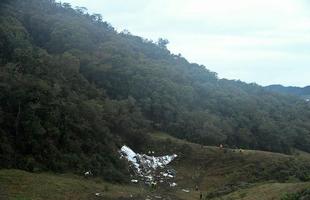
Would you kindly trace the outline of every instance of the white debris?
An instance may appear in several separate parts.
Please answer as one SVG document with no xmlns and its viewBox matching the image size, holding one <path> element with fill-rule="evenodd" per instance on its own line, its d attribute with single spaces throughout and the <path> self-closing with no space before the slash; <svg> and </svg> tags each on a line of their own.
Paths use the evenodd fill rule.
<svg viewBox="0 0 310 200">
<path fill-rule="evenodd" d="M 155 169 L 159 167 L 163 167 L 169 164 L 172 160 L 176 158 L 177 156 L 176 154 L 159 157 L 149 156 L 144 154 L 140 154 L 136 153 L 128 147 L 124 145 L 121 149 L 120 152 L 122 156 L 120 156 L 125 158 L 139 171 L 142 169 L 140 168 L 145 168 L 149 170 L 149 168 Z M 152 154 L 154 152 L 153 150 Z"/>
<path fill-rule="evenodd" d="M 169 183 L 170 187 L 174 187 L 178 185 L 174 182 L 173 183 Z"/>
<path fill-rule="evenodd" d="M 131 182 L 134 183 L 138 183 L 138 180 L 134 179 L 132 179 Z"/>
<path fill-rule="evenodd" d="M 141 177 L 144 177 L 150 181 L 151 181 L 155 178 L 152 177 L 154 176 L 149 175 L 143 176 Z"/>
<path fill-rule="evenodd" d="M 137 170 L 139 171 L 140 170 L 139 168 L 139 164 L 137 162 L 137 154 L 128 147 L 124 145 L 121 149 L 120 152 L 123 158 L 124 156 L 136 169 Z"/>
<path fill-rule="evenodd" d="M 101 196 L 101 193 L 95 193 L 95 196 Z"/>
<path fill-rule="evenodd" d="M 170 173 L 168 170 L 169 173 L 165 172 L 166 173 L 162 172 L 160 174 L 165 177 L 171 178 L 175 177 L 171 174 Z"/>
<path fill-rule="evenodd" d="M 174 170 L 168 170 L 165 172 L 161 172 L 159 173 L 157 169 L 162 169 L 167 166 L 170 162 L 174 160 L 177 156 L 176 154 L 170 155 L 160 156 L 162 157 L 148 156 L 150 155 L 136 153 L 127 146 L 124 145 L 120 150 L 121 158 L 124 158 L 130 163 L 134 170 L 136 175 L 142 178 L 140 180 L 144 180 L 146 184 L 151 185 L 154 180 L 157 179 L 157 182 L 161 177 L 172 178 L 176 175 Z M 152 151 L 149 151 L 150 154 L 154 154 L 156 152 Z"/>
<path fill-rule="evenodd" d="M 183 192 L 189 193 L 190 191 L 187 189 L 182 189 Z"/>
<path fill-rule="evenodd" d="M 83 174 L 86 176 L 88 176 L 92 175 L 92 172 L 91 171 L 87 171 Z"/>
</svg>

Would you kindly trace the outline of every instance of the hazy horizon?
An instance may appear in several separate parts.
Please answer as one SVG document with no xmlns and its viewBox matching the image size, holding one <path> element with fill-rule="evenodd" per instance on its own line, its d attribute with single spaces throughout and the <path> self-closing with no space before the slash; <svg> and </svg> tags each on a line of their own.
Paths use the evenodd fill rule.
<svg viewBox="0 0 310 200">
<path fill-rule="evenodd" d="M 214 1 L 208 0 L 179 1 L 175 0 L 151 0 L 147 1 L 137 0 L 125 2 L 121 0 L 108 1 L 104 0 L 99 2 L 94 0 L 64 0 L 73 6 L 85 6 L 90 13 L 99 13 L 103 15 L 103 20 L 108 22 L 119 31 L 128 30 L 133 34 L 156 41 L 160 37 L 169 39 L 168 49 L 175 54 L 181 53 L 189 61 L 204 65 L 209 69 L 217 73 L 220 78 L 234 79 L 244 81 L 249 83 L 254 82 L 264 86 L 274 84 L 280 84 L 286 86 L 297 86 L 302 87 L 310 85 L 309 77 L 310 73 L 310 57 L 307 55 L 310 51 L 310 12 L 309 14 L 310 4 L 304 0 L 254 0 L 250 1 L 242 0 L 231 1 L 225 0 Z"/>
</svg>

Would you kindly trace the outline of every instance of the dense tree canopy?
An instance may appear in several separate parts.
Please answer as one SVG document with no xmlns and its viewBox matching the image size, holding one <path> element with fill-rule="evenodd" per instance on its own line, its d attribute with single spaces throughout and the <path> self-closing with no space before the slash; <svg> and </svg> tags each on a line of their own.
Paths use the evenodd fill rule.
<svg viewBox="0 0 310 200">
<path fill-rule="evenodd" d="M 307 100 L 308 99 L 310 99 L 310 86 L 302 87 L 293 87 L 291 86 L 287 87 L 280 85 L 269 85 L 271 86 L 266 86 L 265 88 L 270 91 L 276 92 L 284 94 L 288 94 L 292 95 L 299 96 Z"/>
<path fill-rule="evenodd" d="M 119 33 L 98 14 L 89 14 L 85 8 L 71 8 L 70 4 L 58 3 L 53 0 L 14 0 L 0 2 L 0 162 L 0 167 L 14 167 L 32 170 L 52 170 L 59 171 L 73 169 L 79 172 L 86 169 L 92 169 L 94 173 L 117 181 L 121 180 L 125 170 L 117 155 L 117 147 L 125 142 L 137 149 L 141 149 L 146 139 L 145 132 L 155 130 L 167 131 L 177 137 L 208 145 L 217 145 L 221 143 L 231 147 L 258 149 L 288 153 L 294 148 L 310 152 L 310 104 L 293 97 L 272 93 L 257 85 L 218 78 L 216 74 L 203 66 L 189 62 L 180 55 L 171 54 L 166 47 L 168 40 L 160 39 L 156 42 L 132 35 L 127 30 Z"/>
</svg>

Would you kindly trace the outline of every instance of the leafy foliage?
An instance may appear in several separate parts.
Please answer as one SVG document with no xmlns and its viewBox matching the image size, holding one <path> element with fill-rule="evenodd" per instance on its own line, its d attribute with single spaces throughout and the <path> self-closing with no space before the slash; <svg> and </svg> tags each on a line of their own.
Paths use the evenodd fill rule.
<svg viewBox="0 0 310 200">
<path fill-rule="evenodd" d="M 216 73 L 207 70 L 205 66 L 190 63 L 180 55 L 172 55 L 166 47 L 168 40 L 160 38 L 156 43 L 131 34 L 127 30 L 119 33 L 98 14 L 89 14 L 83 7 L 74 9 L 67 3 L 59 3 L 52 0 L 1 1 L 0 8 L 0 161 L 0 167 L 14 167 L 31 170 L 52 170 L 59 171 L 75 169 L 77 173 L 90 168 L 96 174 L 119 181 L 126 172 L 124 167 L 117 155 L 117 147 L 123 143 L 127 143 L 137 150 L 143 149 L 148 140 L 144 132 L 154 130 L 167 131 L 176 136 L 198 143 L 212 145 L 224 144 L 234 147 L 248 148 L 289 153 L 293 147 L 310 152 L 310 113 L 309 104 L 296 98 L 272 93 L 257 85 L 217 78 Z"/>
<path fill-rule="evenodd" d="M 306 189 L 299 192 L 290 194 L 283 195 L 285 196 L 280 199 L 282 200 L 300 200 L 305 199 L 305 200 L 310 198 L 310 190 L 308 189 Z"/>
</svg>

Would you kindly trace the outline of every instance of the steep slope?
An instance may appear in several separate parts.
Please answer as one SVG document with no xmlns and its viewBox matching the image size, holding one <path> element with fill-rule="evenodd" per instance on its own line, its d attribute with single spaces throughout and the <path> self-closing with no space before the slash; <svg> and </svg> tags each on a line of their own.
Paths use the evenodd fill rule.
<svg viewBox="0 0 310 200">
<path fill-rule="evenodd" d="M 0 167 L 25 169 L 31 171 L 39 171 L 44 170 L 80 172 L 91 169 L 95 175 L 102 176 L 107 180 L 116 181 L 123 181 L 123 176 L 127 173 L 124 169 L 124 163 L 119 160 L 117 144 L 125 142 L 136 147 L 135 141 L 143 140 L 143 134 L 146 124 L 141 113 L 132 99 L 126 99 L 119 101 L 109 99 L 103 91 L 90 84 L 79 72 L 80 60 L 68 53 L 57 55 L 48 54 L 46 50 L 37 47 L 31 37 L 39 39 L 44 35 L 37 32 L 33 36 L 17 16 L 23 16 L 28 20 L 49 20 L 38 16 L 39 12 L 38 5 L 42 9 L 47 9 L 50 14 L 54 13 L 52 9 L 56 4 L 51 1 L 35 1 L 29 2 L 21 1 L 16 4 L 10 0 L 9 4 L 1 5 L 0 18 L 0 118 Z M 29 16 L 26 9 L 33 9 L 34 16 Z M 61 6 L 59 10 L 66 11 Z M 56 45 L 62 42 L 57 40 Z M 32 26 L 37 27 L 32 22 Z"/>
<path fill-rule="evenodd" d="M 128 174 L 122 161 L 118 157 L 118 148 L 124 144 L 128 145 L 137 151 L 146 149 L 150 140 L 146 133 L 155 130 L 166 131 L 179 138 L 206 145 L 217 145 L 221 143 L 227 146 L 290 153 L 296 148 L 310 153 L 310 105 L 300 99 L 265 91 L 262 86 L 217 78 L 216 73 L 208 71 L 205 66 L 191 63 L 179 55 L 171 54 L 166 47 L 167 41 L 161 38 L 158 42 L 150 41 L 126 32 L 119 33 L 98 14 L 89 14 L 82 8 L 73 9 L 69 4 L 56 2 L 52 0 L 1 1 L 0 8 L 0 143 L 0 167 L 19 168 L 31 171 L 71 171 L 78 173 L 91 169 L 95 175 L 100 175 L 111 181 L 124 181 Z"/>
</svg>

